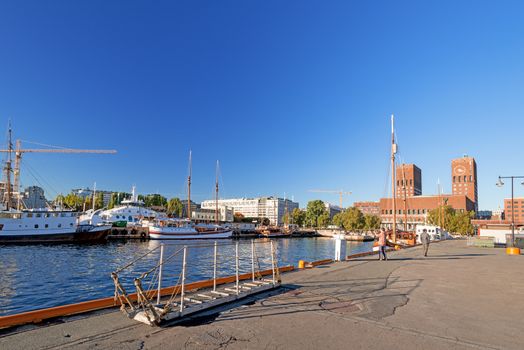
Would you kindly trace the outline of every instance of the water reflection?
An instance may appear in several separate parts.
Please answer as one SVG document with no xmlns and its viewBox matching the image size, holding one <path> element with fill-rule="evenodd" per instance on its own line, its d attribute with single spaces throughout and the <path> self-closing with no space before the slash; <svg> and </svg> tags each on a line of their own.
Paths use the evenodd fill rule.
<svg viewBox="0 0 524 350">
<path fill-rule="evenodd" d="M 213 273 L 213 241 L 156 241 L 114 241 L 106 244 L 88 245 L 57 245 L 1 246 L 0 263 L 0 316 L 32 310 L 111 296 L 115 288 L 109 274 L 153 249 L 155 252 L 145 257 L 120 274 L 125 287 L 134 292 L 131 279 L 155 266 L 159 260 L 159 244 L 166 243 L 164 257 L 168 258 L 186 244 L 189 248 L 187 260 L 187 282 L 211 278 Z M 280 266 L 296 264 L 301 259 L 312 261 L 334 257 L 334 240 L 327 238 L 299 238 L 297 239 L 278 239 L 274 241 Z M 235 241 L 223 240 L 219 244 L 218 264 L 219 268 L 219 277 L 234 274 L 235 268 Z M 175 284 L 180 275 L 182 254 L 171 257 L 164 267 L 164 286 Z M 251 240 L 239 240 L 240 269 L 243 274 L 251 271 Z M 267 269 L 271 267 L 270 244 L 256 244 L 256 268 Z M 372 243 L 361 243 L 347 242 L 347 254 L 369 251 Z M 269 239 L 256 239 L 256 243 L 269 242 Z"/>
</svg>

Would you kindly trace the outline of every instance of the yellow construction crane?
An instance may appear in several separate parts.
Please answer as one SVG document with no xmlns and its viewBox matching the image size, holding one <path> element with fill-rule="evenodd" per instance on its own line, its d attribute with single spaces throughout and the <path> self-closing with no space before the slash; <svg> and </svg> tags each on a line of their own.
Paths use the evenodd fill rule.
<svg viewBox="0 0 524 350">
<path fill-rule="evenodd" d="M 346 195 L 350 195 L 353 193 L 351 192 L 344 191 L 342 190 L 308 190 L 308 192 L 319 193 L 329 193 L 338 194 L 339 196 L 340 209 L 342 210 L 343 208 L 343 196 Z"/>
<path fill-rule="evenodd" d="M 9 155 L 6 165 L 7 181 L 10 182 L 9 174 L 11 169 L 11 154 L 14 153 L 15 155 L 15 165 L 13 171 L 14 175 L 13 188 L 16 192 L 19 192 L 20 176 L 20 170 L 21 158 L 23 153 L 83 153 L 106 154 L 114 154 L 118 152 L 115 150 L 99 150 L 77 149 L 66 148 L 44 149 L 21 149 L 21 140 L 16 140 L 16 149 L 13 149 L 11 141 L 9 140 L 8 145 L 8 149 L 1 149 L 0 153 L 8 153 Z M 9 183 L 6 188 L 9 202 L 11 195 L 11 187 Z M 9 138 L 11 137 L 11 131 L 9 128 Z"/>
</svg>

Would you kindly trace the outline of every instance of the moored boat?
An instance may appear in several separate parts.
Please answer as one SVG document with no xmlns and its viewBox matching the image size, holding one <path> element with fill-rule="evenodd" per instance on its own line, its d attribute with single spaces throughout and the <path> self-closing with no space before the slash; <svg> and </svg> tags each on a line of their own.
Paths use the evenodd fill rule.
<svg viewBox="0 0 524 350">
<path fill-rule="evenodd" d="M 65 211 L 44 210 L 34 211 L 24 211 L 13 210 L 0 212 L 0 244 L 19 243 L 78 243 L 104 241 L 109 233 L 110 225 L 78 225 L 77 216 L 77 212 Z"/>
<path fill-rule="evenodd" d="M 148 223 L 149 235 L 150 239 L 214 239 L 231 238 L 233 233 L 232 229 L 223 227 L 218 225 L 204 226 L 195 226 L 191 221 L 183 219 L 172 219 L 166 218 L 164 219 L 160 219 L 154 220 Z"/>
</svg>

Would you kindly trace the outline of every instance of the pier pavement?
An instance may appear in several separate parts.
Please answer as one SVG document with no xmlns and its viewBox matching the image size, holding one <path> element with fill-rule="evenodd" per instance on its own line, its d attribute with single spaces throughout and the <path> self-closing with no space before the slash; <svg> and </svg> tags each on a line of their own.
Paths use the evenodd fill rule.
<svg viewBox="0 0 524 350">
<path fill-rule="evenodd" d="M 283 287 L 246 305 L 225 309 L 218 313 L 194 319 L 182 324 L 156 328 L 137 323 L 117 311 L 105 312 L 83 317 L 79 316 L 70 318 L 61 323 L 36 328 L 30 327 L 0 338 L 0 349 L 74 348 L 79 349 L 362 349 L 524 349 L 524 279 L 522 274 L 524 256 L 506 256 L 503 249 L 487 249 L 466 247 L 466 242 L 458 240 L 431 244 L 428 258 L 423 258 L 420 247 L 389 253 L 390 261 L 376 261 L 376 255 L 282 275 Z"/>
</svg>

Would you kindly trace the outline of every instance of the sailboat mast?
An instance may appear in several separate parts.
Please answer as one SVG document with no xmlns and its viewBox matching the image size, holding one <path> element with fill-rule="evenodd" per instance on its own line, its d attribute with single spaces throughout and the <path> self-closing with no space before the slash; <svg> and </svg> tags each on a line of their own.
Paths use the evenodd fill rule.
<svg viewBox="0 0 524 350">
<path fill-rule="evenodd" d="M 392 201 L 393 213 L 392 234 L 392 238 L 393 242 L 396 242 L 396 177 L 395 160 L 395 156 L 397 152 L 397 145 L 395 144 L 394 125 L 394 115 L 391 115 L 391 138 L 392 142 L 391 153 L 391 161 L 392 177 L 391 175 L 392 183 Z"/>
<path fill-rule="evenodd" d="M 188 188 L 187 210 L 187 217 L 190 221 L 191 217 L 191 185 L 192 165 L 192 152 L 190 149 L 189 156 L 189 172 L 187 184 Z"/>
<path fill-rule="evenodd" d="M 93 192 L 92 207 L 93 211 L 95 211 L 96 199 L 96 183 L 95 181 L 93 188 Z"/>
<path fill-rule="evenodd" d="M 218 207 L 219 191 L 219 184 L 218 180 L 219 170 L 219 162 L 217 159 L 216 168 L 216 174 L 215 193 L 215 222 L 218 226 L 219 222 L 219 211 Z"/>
</svg>

